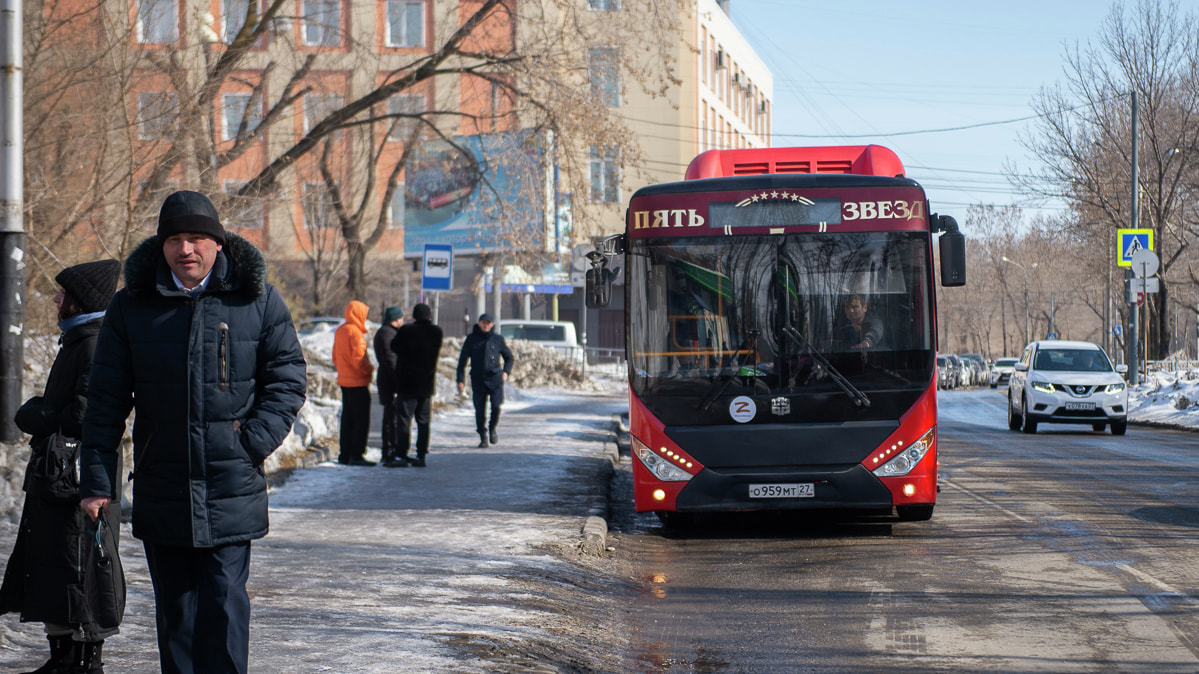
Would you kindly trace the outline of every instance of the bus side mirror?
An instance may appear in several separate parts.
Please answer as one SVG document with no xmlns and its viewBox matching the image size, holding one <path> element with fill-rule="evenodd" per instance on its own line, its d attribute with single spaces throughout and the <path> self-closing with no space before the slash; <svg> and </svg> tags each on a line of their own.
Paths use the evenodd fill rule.
<svg viewBox="0 0 1199 674">
<path fill-rule="evenodd" d="M 585 272 L 585 303 L 588 308 L 604 308 L 610 304 L 613 278 L 615 274 L 607 268 L 607 258 L 602 252 L 592 251 L 585 255 L 592 267 Z"/>
<path fill-rule="evenodd" d="M 613 274 L 609 269 L 596 267 L 585 271 L 585 303 L 588 308 L 603 308 L 609 306 L 611 298 L 612 278 Z"/>
<path fill-rule="evenodd" d="M 966 268 L 965 239 L 958 229 L 956 221 L 951 216 L 937 216 L 937 230 L 942 232 L 939 242 L 941 273 L 941 285 L 948 287 L 958 287 L 966 285 Z"/>
</svg>

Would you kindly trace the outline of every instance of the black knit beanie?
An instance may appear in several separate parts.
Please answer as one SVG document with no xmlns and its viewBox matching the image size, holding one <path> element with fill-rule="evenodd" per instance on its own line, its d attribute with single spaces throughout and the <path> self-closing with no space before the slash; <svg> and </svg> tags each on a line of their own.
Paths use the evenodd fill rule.
<svg viewBox="0 0 1199 674">
<path fill-rule="evenodd" d="M 177 191 L 166 198 L 160 211 L 157 232 L 160 242 L 171 236 L 184 233 L 198 233 L 208 235 L 221 244 L 225 244 L 225 231 L 219 220 L 217 212 L 210 200 L 202 194 L 192 191 Z"/>
<path fill-rule="evenodd" d="M 115 292 L 120 274 L 120 264 L 117 260 L 108 259 L 84 263 L 63 269 L 54 279 L 79 305 L 83 313 L 93 313 L 105 311 Z"/>
<path fill-rule="evenodd" d="M 412 313 L 414 319 L 423 321 L 432 319 L 433 315 L 431 308 L 427 304 L 419 303 L 414 306 Z"/>
</svg>

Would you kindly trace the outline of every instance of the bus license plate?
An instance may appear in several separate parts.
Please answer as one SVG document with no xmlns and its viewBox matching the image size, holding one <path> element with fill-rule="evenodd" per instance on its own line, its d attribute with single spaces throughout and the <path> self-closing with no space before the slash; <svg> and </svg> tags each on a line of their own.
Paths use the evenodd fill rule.
<svg viewBox="0 0 1199 674">
<path fill-rule="evenodd" d="M 814 483 L 780 483 L 778 484 L 749 484 L 749 498 L 814 498 Z"/>
<path fill-rule="evenodd" d="M 1071 411 L 1091 411 L 1095 409 L 1095 403 L 1089 402 L 1067 402 L 1065 405 L 1065 409 Z"/>
</svg>

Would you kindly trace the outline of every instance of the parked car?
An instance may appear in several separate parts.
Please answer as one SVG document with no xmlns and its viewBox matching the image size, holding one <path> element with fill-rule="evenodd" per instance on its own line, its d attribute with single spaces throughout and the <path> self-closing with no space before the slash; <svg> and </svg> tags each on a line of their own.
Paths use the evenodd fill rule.
<svg viewBox="0 0 1199 674">
<path fill-rule="evenodd" d="M 980 386 L 986 382 L 987 374 L 987 365 L 984 357 L 978 353 L 966 353 L 959 356 L 964 362 L 970 365 L 971 371 L 970 386 Z"/>
<path fill-rule="evenodd" d="M 1128 368 L 1124 365 L 1114 366 L 1099 346 L 1090 342 L 1049 340 L 1030 343 L 1014 367 L 1008 389 L 1009 428 L 1035 434 L 1039 423 L 1090 424 L 1095 431 L 1102 431 L 1109 424 L 1113 435 L 1124 435 L 1127 427 L 1127 387 L 1122 375 Z"/>
<path fill-rule="evenodd" d="M 995 389 L 1001 384 L 1007 384 L 1013 372 L 1013 368 L 1018 360 L 1018 358 L 997 358 L 991 365 L 989 372 L 989 378 L 990 388 Z"/>
<path fill-rule="evenodd" d="M 961 362 L 955 354 L 937 354 L 938 387 L 944 390 L 957 389 L 961 384 L 961 377 L 962 367 Z"/>
<path fill-rule="evenodd" d="M 571 360 L 578 365 L 583 363 L 583 348 L 578 344 L 574 323 L 566 321 L 553 321 L 543 320 L 503 319 L 496 328 L 505 339 L 522 339 L 552 348 L 566 358 Z"/>
<path fill-rule="evenodd" d="M 962 379 L 963 371 L 965 367 L 959 357 L 955 354 L 946 354 L 952 382 L 950 388 L 957 388 L 963 386 Z"/>
<path fill-rule="evenodd" d="M 346 321 L 341 317 L 316 317 L 305 320 L 296 323 L 296 327 L 298 335 L 308 335 L 320 332 L 332 331 Z"/>
</svg>

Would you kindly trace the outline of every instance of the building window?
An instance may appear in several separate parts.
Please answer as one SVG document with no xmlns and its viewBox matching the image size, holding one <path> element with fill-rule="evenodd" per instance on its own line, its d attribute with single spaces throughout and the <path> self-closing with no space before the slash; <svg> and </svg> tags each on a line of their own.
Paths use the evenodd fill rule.
<svg viewBox="0 0 1199 674">
<path fill-rule="evenodd" d="M 590 150 L 590 196 L 592 201 L 598 203 L 620 203 L 620 176 L 619 153 L 616 148 L 600 148 L 592 146 Z"/>
<path fill-rule="evenodd" d="M 249 93 L 227 93 L 222 96 L 222 107 L 223 127 L 222 140 L 229 141 L 238 137 L 239 130 L 244 121 L 246 133 L 257 128 L 262 121 L 262 113 L 260 105 L 251 106 L 253 96 Z"/>
<path fill-rule="evenodd" d="M 221 7 L 222 18 L 221 33 L 221 38 L 224 43 L 231 44 L 244 25 L 251 6 L 251 0 L 222 0 Z"/>
<path fill-rule="evenodd" d="M 324 182 L 308 182 L 303 184 L 303 192 L 302 205 L 305 227 L 311 231 L 335 229 L 338 225 L 338 220 L 332 201 L 332 197 Z"/>
<path fill-rule="evenodd" d="M 329 116 L 329 115 L 342 107 L 342 97 L 338 94 L 309 94 L 304 95 L 304 122 L 303 133 L 308 134 L 312 128 Z"/>
<path fill-rule="evenodd" d="M 425 99 L 423 95 L 403 94 L 395 94 L 388 99 L 388 114 L 395 115 L 410 115 L 425 112 Z M 415 118 L 407 117 L 394 118 L 388 138 L 391 141 L 405 141 L 419 122 Z"/>
<path fill-rule="evenodd" d="M 230 198 L 222 213 L 222 220 L 227 228 L 238 229 L 262 229 L 265 220 L 263 202 L 260 198 L 252 197 L 240 197 L 232 196 L 245 185 L 245 181 L 234 181 L 230 180 L 223 183 L 223 189 Z"/>
<path fill-rule="evenodd" d="M 592 10 L 601 11 L 615 11 L 620 9 L 620 0 L 588 0 L 588 8 Z"/>
<path fill-rule="evenodd" d="M 138 107 L 137 116 L 140 140 L 157 140 L 168 138 L 172 133 L 177 112 L 177 94 L 161 92 L 143 92 L 138 94 Z"/>
<path fill-rule="evenodd" d="M 424 0 L 387 0 L 386 7 L 387 14 L 385 42 L 388 47 L 424 47 Z"/>
<path fill-rule="evenodd" d="M 175 0 L 137 0 L 137 16 L 136 33 L 138 42 L 145 44 L 171 44 L 178 41 L 178 8 Z"/>
<path fill-rule="evenodd" d="M 401 229 L 404 227 L 406 214 L 405 187 L 405 183 L 401 182 L 397 185 L 390 202 L 390 218 L 389 229 Z"/>
<path fill-rule="evenodd" d="M 613 107 L 620 105 L 619 51 L 618 47 L 592 47 L 589 52 L 589 66 L 591 93 L 606 105 Z"/>
<path fill-rule="evenodd" d="M 341 41 L 341 5 L 340 0 L 302 0 L 302 35 L 303 43 L 308 46 L 338 46 Z"/>
</svg>

